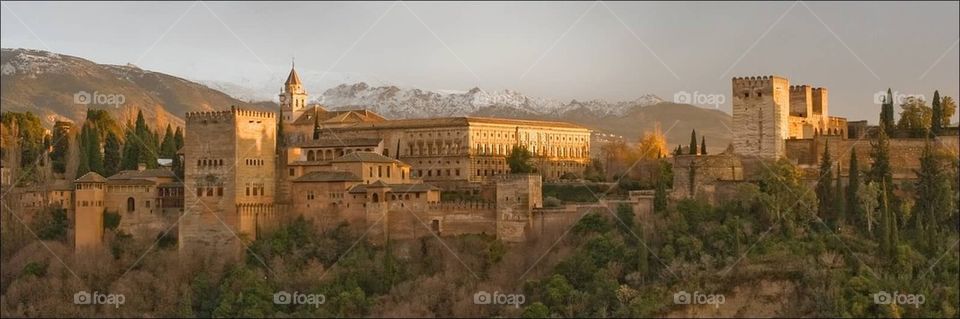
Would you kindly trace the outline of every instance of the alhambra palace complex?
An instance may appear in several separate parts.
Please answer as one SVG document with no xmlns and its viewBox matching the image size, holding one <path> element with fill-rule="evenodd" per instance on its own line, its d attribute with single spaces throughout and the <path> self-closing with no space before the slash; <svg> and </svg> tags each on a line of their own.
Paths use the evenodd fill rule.
<svg viewBox="0 0 960 319">
<path fill-rule="evenodd" d="M 652 210 L 652 191 L 631 191 L 629 198 L 543 208 L 542 184 L 570 173 L 581 175 L 590 161 L 591 130 L 571 123 L 492 118 L 465 117 L 389 120 L 367 110 L 331 111 L 317 105 L 307 105 L 308 96 L 296 71 L 292 69 L 280 95 L 280 113 L 256 111 L 232 107 L 228 110 L 186 113 L 185 144 L 179 152 L 185 167 L 185 178 L 181 181 L 167 168 L 124 171 L 107 178 L 91 172 L 70 183 L 57 184 L 40 194 L 25 192 L 20 201 L 25 208 L 59 203 L 75 221 L 75 245 L 79 248 L 102 247 L 104 211 L 121 213 L 120 228 L 138 238 L 154 238 L 175 226 L 180 251 L 216 247 L 220 250 L 241 249 L 239 238 L 251 240 L 300 215 L 324 229 L 345 223 L 367 233 L 366 238 L 374 243 L 394 239 L 486 233 L 507 242 L 521 242 L 549 229 L 569 227 L 588 211 L 630 204 L 641 219 Z M 678 155 L 673 157 L 674 182 L 670 196 L 675 199 L 697 196 L 714 202 L 731 194 L 738 183 L 754 181 L 768 159 L 788 158 L 802 169 L 808 181 L 814 184 L 818 160 L 828 144 L 831 155 L 841 165 L 840 174 L 846 175 L 850 149 L 855 149 L 864 169 L 870 165 L 867 121 L 853 122 L 829 115 L 828 89 L 790 84 L 786 77 L 764 76 L 732 79 L 733 127 L 734 142 L 723 153 L 707 155 Z M 925 140 L 896 138 L 890 144 L 895 179 L 912 179 Z M 505 158 L 517 144 L 530 150 L 539 174 L 512 174 Z M 939 146 L 957 150 L 960 146 L 955 129 L 950 136 L 937 137 Z M 440 191 L 455 191 L 472 199 L 442 200 Z"/>
</svg>

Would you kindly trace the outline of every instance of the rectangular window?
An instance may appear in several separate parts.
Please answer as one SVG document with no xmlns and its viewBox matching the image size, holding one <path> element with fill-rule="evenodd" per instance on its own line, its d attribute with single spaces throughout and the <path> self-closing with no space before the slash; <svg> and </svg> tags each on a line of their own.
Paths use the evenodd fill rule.
<svg viewBox="0 0 960 319">
<path fill-rule="evenodd" d="M 289 169 L 289 176 L 294 176 L 295 172 L 294 169 L 290 168 L 292 169 Z"/>
<path fill-rule="evenodd" d="M 455 169 L 455 172 L 456 176 L 460 176 L 461 172 L 460 174 L 460 169 Z"/>
<path fill-rule="evenodd" d="M 211 187 L 206 189 L 208 190 L 207 191 L 206 196 L 213 196 L 213 188 Z"/>
<path fill-rule="evenodd" d="M 223 187 L 218 187 L 217 190 L 217 196 L 223 196 Z"/>
<path fill-rule="evenodd" d="M 201 188 L 197 188 L 197 197 L 202 197 L 203 193 L 203 190 Z"/>
<path fill-rule="evenodd" d="M 250 192 L 250 187 L 246 187 L 246 196 L 250 196 L 251 195 Z"/>
</svg>

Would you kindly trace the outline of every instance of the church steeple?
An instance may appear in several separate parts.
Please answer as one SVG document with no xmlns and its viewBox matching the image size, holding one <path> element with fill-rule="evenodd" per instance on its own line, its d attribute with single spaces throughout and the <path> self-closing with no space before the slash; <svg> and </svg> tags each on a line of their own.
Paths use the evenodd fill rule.
<svg viewBox="0 0 960 319">
<path fill-rule="evenodd" d="M 303 88 L 301 80 L 295 69 L 295 61 L 292 63 L 290 72 L 282 90 L 279 96 L 281 109 L 283 112 L 283 117 L 281 120 L 285 123 L 289 123 L 295 121 L 302 114 L 306 107 L 306 103 L 308 95 Z"/>
</svg>

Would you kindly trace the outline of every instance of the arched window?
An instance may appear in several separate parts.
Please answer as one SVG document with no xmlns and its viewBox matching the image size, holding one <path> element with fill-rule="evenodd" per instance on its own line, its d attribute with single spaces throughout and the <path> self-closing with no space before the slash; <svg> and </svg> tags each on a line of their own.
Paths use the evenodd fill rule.
<svg viewBox="0 0 960 319">
<path fill-rule="evenodd" d="M 135 202 L 134 198 L 130 197 L 128 197 L 127 202 L 127 212 L 130 213 L 135 211 Z"/>
<path fill-rule="evenodd" d="M 309 152 L 308 150 L 307 161 L 314 161 L 315 159 L 315 152 L 313 150 L 310 150 Z"/>
<path fill-rule="evenodd" d="M 379 202 L 379 197 L 377 193 L 373 193 L 372 196 L 372 201 L 376 203 L 377 202 Z"/>
</svg>

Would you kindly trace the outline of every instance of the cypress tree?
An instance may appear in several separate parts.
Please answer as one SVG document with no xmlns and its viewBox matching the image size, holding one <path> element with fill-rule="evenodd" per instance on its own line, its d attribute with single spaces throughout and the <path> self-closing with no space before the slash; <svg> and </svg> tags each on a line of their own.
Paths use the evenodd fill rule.
<svg viewBox="0 0 960 319">
<path fill-rule="evenodd" d="M 833 203 L 832 178 L 832 163 L 829 151 L 829 144 L 826 144 L 821 159 L 818 178 L 816 188 L 816 194 L 818 202 L 818 211 L 821 218 L 831 218 L 834 216 L 828 216 L 828 212 L 832 207 Z"/>
<path fill-rule="evenodd" d="M 85 125 L 81 127 L 81 131 L 78 138 L 78 149 L 79 153 L 78 160 L 79 160 L 77 172 L 78 177 L 83 175 L 91 171 L 90 167 L 89 158 L 89 150 L 87 146 L 89 142 L 89 127 Z"/>
<path fill-rule="evenodd" d="M 854 147 L 851 151 L 848 173 L 848 184 L 846 188 L 846 196 L 847 208 L 845 213 L 855 219 L 861 217 L 863 210 L 859 202 L 857 195 L 859 191 L 860 182 L 858 161 L 857 159 L 856 148 Z M 860 224 L 858 220 L 856 224 Z"/>
<path fill-rule="evenodd" d="M 104 169 L 103 154 L 101 149 L 100 134 L 96 126 L 92 126 L 90 129 L 86 147 L 87 149 L 88 162 L 90 170 L 102 175 L 106 175 Z"/>
<path fill-rule="evenodd" d="M 689 154 L 692 155 L 697 155 L 697 143 L 696 132 L 694 128 L 691 133 L 691 137 L 689 147 Z"/>
<path fill-rule="evenodd" d="M 170 158 L 174 157 L 177 150 L 174 139 L 174 133 L 172 127 L 168 124 L 165 131 L 160 148 L 160 155 L 166 158 Z"/>
<path fill-rule="evenodd" d="M 884 129 L 889 133 L 893 130 L 895 125 L 894 120 L 894 106 L 892 90 L 888 88 L 887 96 L 885 98 L 882 105 L 881 112 L 880 127 Z"/>
<path fill-rule="evenodd" d="M 67 156 L 69 152 L 70 139 L 70 135 L 69 131 L 72 125 L 69 122 L 57 121 L 54 126 L 53 137 L 52 136 L 53 144 L 53 148 L 50 155 L 54 172 L 59 173 L 65 173 L 66 169 Z"/>
<path fill-rule="evenodd" d="M 931 126 L 931 130 L 934 135 L 938 134 L 941 130 L 943 125 L 944 112 L 941 101 L 938 89 L 934 94 L 931 106 L 932 110 Z"/>
<path fill-rule="evenodd" d="M 658 169 L 657 184 L 655 189 L 654 200 L 654 212 L 663 212 L 667 209 L 666 178 L 667 177 L 666 170 L 666 162 L 662 160 L 658 164 Z"/>
<path fill-rule="evenodd" d="M 121 170 L 133 170 L 137 169 L 139 149 L 139 143 L 135 141 L 137 138 L 131 125 L 129 122 L 126 130 L 125 130 L 122 156 L 121 163 Z"/>
<path fill-rule="evenodd" d="M 836 218 L 834 222 L 834 226 L 837 227 L 842 225 L 846 223 L 846 211 L 847 199 L 844 193 L 844 189 L 842 185 L 841 174 L 841 167 L 839 161 L 836 165 L 836 184 L 834 189 L 835 193 L 834 211 L 835 211 Z"/>
<path fill-rule="evenodd" d="M 110 131 L 107 135 L 104 147 L 104 176 L 108 177 L 117 173 L 120 168 L 121 162 L 121 145 L 119 139 L 114 132 Z"/>
<path fill-rule="evenodd" d="M 705 143 L 705 136 L 702 136 L 701 138 L 700 153 L 703 155 L 707 155 L 707 151 Z"/>
<path fill-rule="evenodd" d="M 181 127 L 178 126 L 175 131 L 174 138 L 174 142 L 176 150 L 177 151 L 178 151 L 183 147 L 184 141 L 183 131 Z"/>
<path fill-rule="evenodd" d="M 873 163 L 869 172 L 868 177 L 870 181 L 890 187 L 892 184 L 892 176 L 889 155 L 889 139 L 885 129 L 881 126 L 879 130 L 877 138 L 871 143 L 872 149 L 870 155 L 872 159 Z"/>
</svg>

